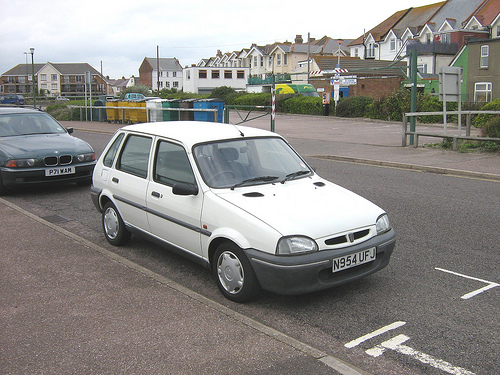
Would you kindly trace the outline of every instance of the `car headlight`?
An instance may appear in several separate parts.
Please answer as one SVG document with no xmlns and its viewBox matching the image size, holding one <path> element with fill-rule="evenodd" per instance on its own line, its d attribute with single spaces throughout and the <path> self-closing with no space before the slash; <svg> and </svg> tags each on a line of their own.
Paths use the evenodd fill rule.
<svg viewBox="0 0 500 375">
<path fill-rule="evenodd" d="M 39 165 L 39 163 L 37 159 L 31 158 L 27 159 L 14 159 L 7 161 L 6 166 L 6 167 L 11 168 L 27 168 L 34 167 Z"/>
<path fill-rule="evenodd" d="M 90 162 L 95 160 L 95 154 L 93 153 L 88 153 L 84 154 L 78 154 L 76 158 L 78 162 Z"/>
<path fill-rule="evenodd" d="M 316 251 L 318 250 L 318 246 L 316 242 L 308 237 L 300 236 L 291 236 L 289 237 L 284 237 L 279 240 L 277 247 L 277 255 L 292 255 L 299 254 Z"/>
<path fill-rule="evenodd" d="M 390 230 L 391 228 L 388 216 L 387 214 L 383 214 L 377 219 L 376 226 L 377 234 L 381 234 Z"/>
</svg>

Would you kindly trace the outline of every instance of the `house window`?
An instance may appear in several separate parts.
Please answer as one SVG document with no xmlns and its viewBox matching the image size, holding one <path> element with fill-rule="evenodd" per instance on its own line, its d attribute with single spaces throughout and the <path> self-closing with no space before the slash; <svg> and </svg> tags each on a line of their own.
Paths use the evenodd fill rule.
<svg viewBox="0 0 500 375">
<path fill-rule="evenodd" d="M 189 73 L 192 73 L 188 70 L 187 69 L 186 75 L 186 79 L 189 80 L 190 80 L 190 76 L 191 74 Z"/>
<path fill-rule="evenodd" d="M 360 49 L 356 48 L 354 50 L 354 55 L 355 57 L 359 57 L 359 50 Z"/>
<path fill-rule="evenodd" d="M 240 79 L 244 79 L 245 77 L 245 72 L 241 70 L 238 70 L 237 73 L 237 78 Z"/>
<path fill-rule="evenodd" d="M 428 33 L 425 35 L 426 39 L 426 43 L 431 43 L 431 35 L 432 34 Z"/>
<path fill-rule="evenodd" d="M 224 73 L 224 78 L 227 79 L 232 79 L 232 71 L 230 70 L 225 70 Z"/>
<path fill-rule="evenodd" d="M 496 31 L 496 36 L 499 37 L 500 35 L 500 26 L 497 26 Z"/>
<path fill-rule="evenodd" d="M 277 66 L 281 66 L 281 54 L 279 54 L 281 53 L 277 54 Z"/>
<path fill-rule="evenodd" d="M 220 71 L 218 70 L 212 70 L 211 73 L 211 78 L 214 79 L 219 79 L 220 77 Z"/>
<path fill-rule="evenodd" d="M 261 56 L 260 59 L 260 66 L 263 67 L 264 65 L 264 56 Z"/>
<path fill-rule="evenodd" d="M 489 47 L 488 45 L 487 45 L 483 45 L 485 46 L 481 46 L 481 53 L 480 64 L 480 68 L 488 68 Z"/>
<path fill-rule="evenodd" d="M 258 57 L 256 56 L 254 56 L 254 67 L 257 67 L 258 65 Z"/>
<path fill-rule="evenodd" d="M 394 52 L 396 49 L 396 41 L 394 38 L 390 40 L 390 51 Z"/>
<path fill-rule="evenodd" d="M 475 84 L 474 97 L 476 102 L 490 102 L 492 98 L 492 83 L 488 82 L 479 82 Z"/>
<path fill-rule="evenodd" d="M 46 81 L 47 79 L 47 75 L 45 74 L 41 74 L 40 76 L 40 80 L 42 81 Z"/>
<path fill-rule="evenodd" d="M 172 77 L 177 77 L 177 72 L 175 71 L 173 72 L 172 73 Z"/>
<path fill-rule="evenodd" d="M 446 33 L 447 34 L 442 34 L 441 37 L 441 43 L 449 44 L 450 42 L 450 34 Z"/>
<path fill-rule="evenodd" d="M 75 81 L 78 82 L 83 82 L 83 76 L 75 76 Z"/>
<path fill-rule="evenodd" d="M 168 81 L 165 82 L 165 87 L 168 88 L 170 87 L 170 82 Z"/>
<path fill-rule="evenodd" d="M 52 74 L 51 77 L 51 81 L 57 81 L 57 74 Z"/>
<path fill-rule="evenodd" d="M 284 54 L 284 65 L 286 66 L 287 65 L 287 61 L 288 55 L 286 54 Z"/>
<path fill-rule="evenodd" d="M 268 61 L 268 66 L 271 67 L 272 67 L 272 58 L 273 57 L 269 56 Z"/>
<path fill-rule="evenodd" d="M 178 86 L 179 88 L 179 82 L 177 81 L 173 81 L 173 87 L 177 88 Z"/>
<path fill-rule="evenodd" d="M 54 90 L 57 90 L 58 86 L 57 88 L 57 83 L 52 83 L 51 87 L 53 91 Z"/>
<path fill-rule="evenodd" d="M 199 78 L 202 79 L 206 79 L 207 77 L 207 71 L 205 70 L 200 70 L 199 73 Z"/>
</svg>

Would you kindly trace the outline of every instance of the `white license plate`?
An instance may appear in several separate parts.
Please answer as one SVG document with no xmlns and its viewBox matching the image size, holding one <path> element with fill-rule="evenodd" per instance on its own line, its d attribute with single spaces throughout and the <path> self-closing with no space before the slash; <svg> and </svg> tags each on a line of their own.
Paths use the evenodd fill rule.
<svg viewBox="0 0 500 375">
<path fill-rule="evenodd" d="M 336 272 L 353 267 L 366 263 L 370 262 L 376 259 L 376 247 L 368 249 L 356 253 L 333 259 L 333 267 L 332 272 Z"/>
<path fill-rule="evenodd" d="M 54 168 L 46 169 L 45 172 L 45 176 L 56 176 L 61 175 L 74 174 L 75 172 L 75 168 L 73 167 L 57 167 L 59 168 Z"/>
</svg>

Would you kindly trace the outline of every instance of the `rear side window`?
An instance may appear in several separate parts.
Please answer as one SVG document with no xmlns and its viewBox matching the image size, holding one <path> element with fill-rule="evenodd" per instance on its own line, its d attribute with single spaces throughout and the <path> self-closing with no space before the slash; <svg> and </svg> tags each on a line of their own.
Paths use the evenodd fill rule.
<svg viewBox="0 0 500 375">
<path fill-rule="evenodd" d="M 195 178 L 185 149 L 180 145 L 164 141 L 160 141 L 158 144 L 154 169 L 154 181 L 171 186 L 177 183 L 184 183 L 192 185 L 195 185 Z"/>
<path fill-rule="evenodd" d="M 148 173 L 148 165 L 152 140 L 148 137 L 134 135 L 130 135 L 126 140 L 117 164 L 117 169 L 141 177 L 146 178 Z"/>
<path fill-rule="evenodd" d="M 121 133 L 115 140 L 109 149 L 105 156 L 103 160 L 103 164 L 108 167 L 112 166 L 114 161 L 120 144 L 125 134 Z"/>
</svg>

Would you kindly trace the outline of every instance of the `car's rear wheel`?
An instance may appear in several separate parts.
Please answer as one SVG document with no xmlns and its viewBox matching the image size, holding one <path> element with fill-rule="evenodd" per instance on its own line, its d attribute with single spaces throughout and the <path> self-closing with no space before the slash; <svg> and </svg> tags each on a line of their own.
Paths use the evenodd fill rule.
<svg viewBox="0 0 500 375">
<path fill-rule="evenodd" d="M 226 298 L 236 302 L 244 302 L 253 298 L 260 290 L 260 286 L 251 265 L 243 251 L 236 245 L 231 242 L 224 242 L 217 247 L 214 256 L 213 270 L 219 289 Z"/>
<path fill-rule="evenodd" d="M 118 246 L 124 245 L 130 239 L 131 233 L 127 230 L 121 217 L 118 211 L 112 202 L 108 202 L 104 207 L 102 215 L 102 223 L 104 231 L 105 236 L 108 242 L 113 245 Z"/>
</svg>

